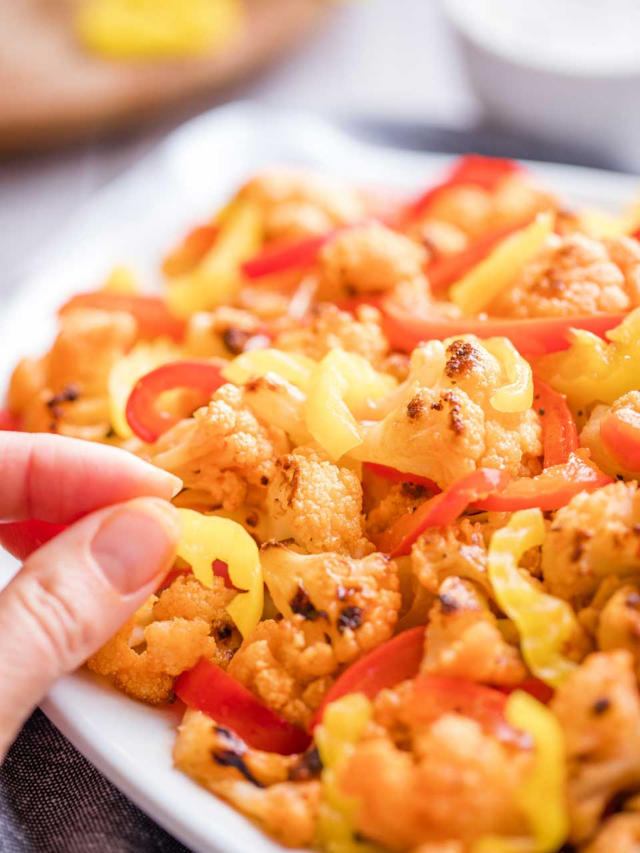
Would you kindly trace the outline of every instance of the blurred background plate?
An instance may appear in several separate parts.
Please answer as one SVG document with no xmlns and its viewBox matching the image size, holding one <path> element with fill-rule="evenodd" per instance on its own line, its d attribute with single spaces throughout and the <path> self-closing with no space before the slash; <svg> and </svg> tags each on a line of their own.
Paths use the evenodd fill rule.
<svg viewBox="0 0 640 853">
<path fill-rule="evenodd" d="M 229 87 L 252 74 L 304 39 L 327 17 L 330 5 L 322 0 L 245 0 L 246 20 L 241 32 L 224 47 L 211 55 L 170 61 L 116 61 L 103 59 L 84 50 L 74 33 L 73 22 L 76 5 L 68 0 L 0 0 L 0 10 L 2 49 L 0 53 L 0 154 L 39 148 L 138 124 L 170 106 Z"/>
</svg>

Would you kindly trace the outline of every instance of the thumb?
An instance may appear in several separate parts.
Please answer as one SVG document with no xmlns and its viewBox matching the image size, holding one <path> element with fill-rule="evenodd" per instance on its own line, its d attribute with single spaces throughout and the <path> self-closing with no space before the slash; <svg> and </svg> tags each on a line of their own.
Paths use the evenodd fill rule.
<svg viewBox="0 0 640 853">
<path fill-rule="evenodd" d="M 25 562 L 23 568 L 0 596 L 0 761 L 25 719 L 59 677 L 73 671 L 114 634 L 120 626 L 153 592 L 174 561 L 180 526 L 178 512 L 168 503 L 156 498 L 142 498 L 101 510 L 85 517 L 34 553 Z"/>
</svg>

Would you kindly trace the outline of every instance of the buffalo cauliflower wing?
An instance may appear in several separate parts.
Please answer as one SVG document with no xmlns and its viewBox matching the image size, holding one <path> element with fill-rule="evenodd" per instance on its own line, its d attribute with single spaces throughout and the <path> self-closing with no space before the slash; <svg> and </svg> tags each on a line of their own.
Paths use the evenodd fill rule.
<svg viewBox="0 0 640 853">
<path fill-rule="evenodd" d="M 566 599 L 581 599 L 593 595 L 604 578 L 613 575 L 624 576 L 637 573 L 640 568 L 640 494 L 636 483 L 619 482 L 605 486 L 590 494 L 585 492 L 579 493 L 568 504 L 557 512 L 547 533 L 542 550 L 542 568 L 545 584 L 551 593 Z"/>
<path fill-rule="evenodd" d="M 442 370 L 433 384 L 423 386 L 413 371 L 402 392 L 406 396 L 401 404 L 368 430 L 364 443 L 352 453 L 360 459 L 383 464 L 429 478 L 444 488 L 481 466 L 498 468 L 519 476 L 528 457 L 541 453 L 539 419 L 532 409 L 519 413 L 505 414 L 492 409 L 490 401 L 493 392 L 506 383 L 500 363 L 472 336 L 446 342 Z M 426 379 L 433 381 L 433 374 Z M 432 341 L 431 350 L 436 352 Z"/>
<path fill-rule="evenodd" d="M 523 835 L 527 829 L 515 797 L 530 763 L 530 755 L 513 745 L 504 744 L 482 729 L 476 721 L 457 713 L 438 714 L 420 697 L 415 697 L 413 683 L 404 683 L 393 691 L 384 691 L 374 702 L 374 720 L 341 774 L 340 783 L 344 792 L 357 798 L 356 827 L 363 836 L 393 851 L 408 851 L 419 845 L 458 841 L 469 845 L 486 835 Z"/>
<path fill-rule="evenodd" d="M 275 340 L 274 345 L 280 349 L 305 355 L 317 361 L 323 358 L 330 350 L 338 347 L 365 357 L 376 367 L 380 366 L 389 352 L 389 345 L 380 327 L 380 312 L 369 306 L 361 306 L 355 311 L 355 316 L 346 311 L 341 311 L 337 306 L 327 303 L 320 303 L 312 311 L 307 323 L 282 332 Z"/>
<path fill-rule="evenodd" d="M 283 432 L 260 422 L 250 408 L 244 403 L 242 389 L 228 383 L 217 390 L 208 406 L 196 410 L 192 418 L 181 421 L 168 431 L 154 444 L 147 447 L 141 454 L 154 464 L 181 477 L 185 487 L 209 492 L 214 504 L 229 510 L 237 509 L 253 496 L 256 502 L 263 500 L 268 486 L 275 472 L 275 460 L 288 450 L 288 442 Z"/>
<path fill-rule="evenodd" d="M 128 694 L 151 704 L 161 703 L 172 699 L 174 679 L 182 672 L 194 666 L 202 656 L 225 668 L 239 644 L 238 634 L 225 608 L 234 596 L 234 591 L 226 589 L 222 579 L 215 577 L 212 590 L 205 588 L 192 576 L 178 576 L 169 587 L 150 599 L 123 626 L 109 642 L 87 661 L 89 668 L 99 674 L 112 677 L 116 686 Z"/>
<path fill-rule="evenodd" d="M 229 672 L 264 702 L 292 722 L 306 726 L 340 668 L 391 637 L 397 620 L 401 602 L 396 565 L 382 554 L 374 554 L 357 561 L 337 554 L 301 555 L 278 543 L 266 543 L 260 552 L 264 578 L 275 605 L 285 619 L 263 622 L 243 644 L 230 665 Z"/>
<path fill-rule="evenodd" d="M 488 597 L 472 582 L 451 575 L 443 581 L 438 591 L 438 597 L 430 611 L 425 640 L 425 654 L 421 668 L 422 673 L 466 679 L 488 684 L 503 685 L 515 685 L 523 681 L 527 673 L 517 648 L 508 644 L 503 638 L 497 626 L 497 619 L 490 609 Z"/>
<path fill-rule="evenodd" d="M 372 222 L 340 232 L 324 246 L 319 256 L 318 298 L 322 300 L 337 300 L 384 292 L 403 282 L 421 278 L 427 255 L 424 249 L 408 238 L 376 222 Z"/>
<path fill-rule="evenodd" d="M 575 843 L 587 841 L 594 832 L 608 804 L 616 794 L 626 791 L 640 784 L 640 698 L 633 669 L 633 657 L 627 652 L 622 650 L 613 652 L 600 652 L 590 655 L 580 667 L 576 669 L 558 689 L 550 706 L 563 728 L 566 744 L 568 767 L 568 800 L 571 826 L 570 839 Z"/>
<path fill-rule="evenodd" d="M 269 487 L 268 505 L 272 518 L 285 524 L 287 532 L 282 538 L 289 536 L 309 553 L 334 552 L 355 557 L 361 556 L 372 548 L 363 535 L 362 500 L 362 489 L 359 479 L 352 470 L 340 467 L 313 454 L 304 453 L 303 448 L 279 458 Z"/>
<path fill-rule="evenodd" d="M 487 311 L 499 316 L 527 317 L 558 316 L 626 311 L 638 304 L 640 299 L 640 246 L 630 238 L 622 237 L 609 241 L 599 241 L 577 232 L 564 237 L 551 236 L 546 247 L 523 271 L 518 281 L 497 298 Z"/>
<path fill-rule="evenodd" d="M 294 777 L 298 756 L 282 756 L 251 749 L 228 729 L 218 725 L 209 717 L 197 711 L 188 710 L 183 719 L 174 749 L 174 759 L 176 766 L 205 788 L 222 798 L 253 820 L 265 831 L 282 844 L 291 847 L 310 846 L 314 840 L 320 796 L 320 781 L 313 779 L 302 781 L 289 781 L 290 777 Z"/>
</svg>

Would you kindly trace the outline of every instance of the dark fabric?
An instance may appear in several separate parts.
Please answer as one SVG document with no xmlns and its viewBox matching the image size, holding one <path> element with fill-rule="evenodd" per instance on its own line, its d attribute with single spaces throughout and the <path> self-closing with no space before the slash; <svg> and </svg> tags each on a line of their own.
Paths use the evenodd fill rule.
<svg viewBox="0 0 640 853">
<path fill-rule="evenodd" d="M 115 788 L 74 749 L 40 711 L 36 711 L 27 723 L 0 768 L 0 853 L 188 853 L 187 849 L 162 830 Z"/>
</svg>

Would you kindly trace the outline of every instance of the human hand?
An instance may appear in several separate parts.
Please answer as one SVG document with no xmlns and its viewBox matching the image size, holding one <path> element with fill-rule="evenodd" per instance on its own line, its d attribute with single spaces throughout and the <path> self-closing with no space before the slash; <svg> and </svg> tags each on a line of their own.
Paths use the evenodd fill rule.
<svg viewBox="0 0 640 853">
<path fill-rule="evenodd" d="M 153 593 L 173 562 L 180 529 L 177 512 L 168 501 L 181 485 L 179 479 L 121 450 L 59 436 L 0 433 L 0 522 L 11 522 L 32 518 L 71 526 L 25 559 L 22 568 L 0 596 L 0 763 L 23 722 L 57 679 L 77 668 L 116 632 L 119 626 Z M 0 524 L 0 543 L 11 549 L 10 528 Z"/>
</svg>

